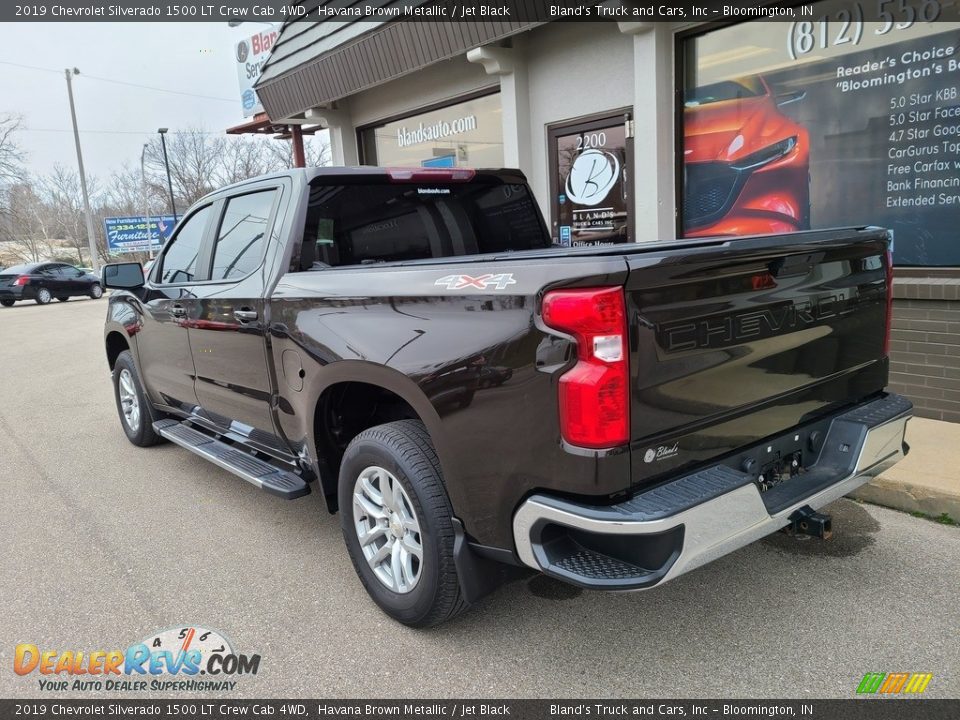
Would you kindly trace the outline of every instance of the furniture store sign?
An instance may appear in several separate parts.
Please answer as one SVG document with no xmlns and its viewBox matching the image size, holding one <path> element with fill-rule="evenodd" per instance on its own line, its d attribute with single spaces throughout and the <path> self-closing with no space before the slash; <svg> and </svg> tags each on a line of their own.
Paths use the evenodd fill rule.
<svg viewBox="0 0 960 720">
<path fill-rule="evenodd" d="M 144 216 L 110 217 L 104 218 L 104 228 L 110 255 L 137 252 L 158 251 L 171 236 L 177 219 L 172 215 L 160 215 L 158 216 Z"/>
<path fill-rule="evenodd" d="M 397 142 L 400 149 L 424 143 L 442 140 L 476 130 L 478 126 L 476 115 L 471 114 L 454 119 L 450 121 L 442 120 L 428 124 L 421 122 L 414 130 L 404 126 L 397 128 Z"/>
</svg>

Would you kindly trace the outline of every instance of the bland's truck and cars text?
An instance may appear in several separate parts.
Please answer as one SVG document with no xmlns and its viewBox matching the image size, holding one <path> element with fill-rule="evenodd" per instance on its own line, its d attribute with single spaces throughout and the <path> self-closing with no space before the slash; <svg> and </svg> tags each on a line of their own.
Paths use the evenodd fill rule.
<svg viewBox="0 0 960 720">
<path fill-rule="evenodd" d="M 911 402 L 887 392 L 892 270 L 889 232 L 863 227 L 737 238 L 717 237 L 578 248 L 555 248 L 524 177 L 516 170 L 362 168 L 300 169 L 250 180 L 216 191 L 191 207 L 146 275 L 136 262 L 107 265 L 102 284 L 111 289 L 104 337 L 122 428 L 136 446 L 171 440 L 273 494 L 290 499 L 319 491 L 331 512 L 339 511 L 346 546 L 362 584 L 388 615 L 413 627 L 442 623 L 525 567 L 588 589 L 649 589 L 782 528 L 813 535 L 829 534 L 829 518 L 816 511 L 901 460 Z"/>
</svg>

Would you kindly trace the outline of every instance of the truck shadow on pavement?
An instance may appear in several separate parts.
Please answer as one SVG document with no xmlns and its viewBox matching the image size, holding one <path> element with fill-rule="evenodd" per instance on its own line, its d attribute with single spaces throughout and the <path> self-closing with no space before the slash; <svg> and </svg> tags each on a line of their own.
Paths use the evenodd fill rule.
<svg viewBox="0 0 960 720">
<path fill-rule="evenodd" d="M 833 515 L 834 523 L 838 529 L 829 540 L 821 540 L 807 536 L 792 536 L 780 531 L 760 541 L 765 547 L 774 549 L 785 555 L 827 557 L 847 557 L 857 555 L 874 543 L 874 536 L 880 529 L 880 523 L 872 517 L 864 506 L 856 501 L 846 500 L 829 505 L 829 512 Z"/>
</svg>

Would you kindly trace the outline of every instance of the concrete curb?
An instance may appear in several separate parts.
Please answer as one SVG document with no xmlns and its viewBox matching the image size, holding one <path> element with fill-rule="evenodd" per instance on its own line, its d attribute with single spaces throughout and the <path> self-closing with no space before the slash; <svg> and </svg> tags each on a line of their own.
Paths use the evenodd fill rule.
<svg viewBox="0 0 960 720">
<path fill-rule="evenodd" d="M 938 518 L 943 514 L 960 523 L 960 495 L 953 495 L 930 492 L 929 488 L 879 477 L 874 481 L 863 486 L 853 493 L 851 497 L 878 505 L 908 512 L 921 512 L 934 518 Z"/>
<path fill-rule="evenodd" d="M 868 502 L 908 512 L 921 512 L 936 518 L 945 514 L 960 523 L 960 424 L 956 424 L 922 418 L 913 418 L 908 425 L 907 440 L 912 450 L 905 459 L 879 477 L 852 493 L 852 497 Z"/>
</svg>

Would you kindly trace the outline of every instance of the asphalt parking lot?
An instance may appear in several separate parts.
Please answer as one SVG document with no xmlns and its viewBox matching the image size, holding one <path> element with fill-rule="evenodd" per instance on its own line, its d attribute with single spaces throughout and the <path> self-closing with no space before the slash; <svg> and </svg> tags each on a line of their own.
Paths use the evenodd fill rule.
<svg viewBox="0 0 960 720">
<path fill-rule="evenodd" d="M 541 577 L 516 581 L 448 625 L 429 631 L 413 631 L 387 620 L 366 596 L 343 549 L 338 519 L 327 514 L 317 494 L 293 502 L 277 499 L 172 444 L 141 450 L 128 443 L 118 423 L 101 337 L 106 301 L 80 300 L 42 307 L 27 303 L 0 309 L 0 456 L 2 463 L 0 603 L 0 697 L 39 697 L 36 675 L 21 678 L 11 671 L 14 646 L 28 641 L 52 649 L 121 649 L 160 629 L 190 623 L 221 630 L 239 651 L 262 655 L 259 674 L 240 679 L 235 695 L 286 697 L 851 697 L 865 672 L 932 672 L 928 697 L 960 697 L 960 529 L 844 499 L 833 505 L 835 536 L 828 542 L 773 536 L 651 592 L 635 594 L 586 593 Z"/>
</svg>

